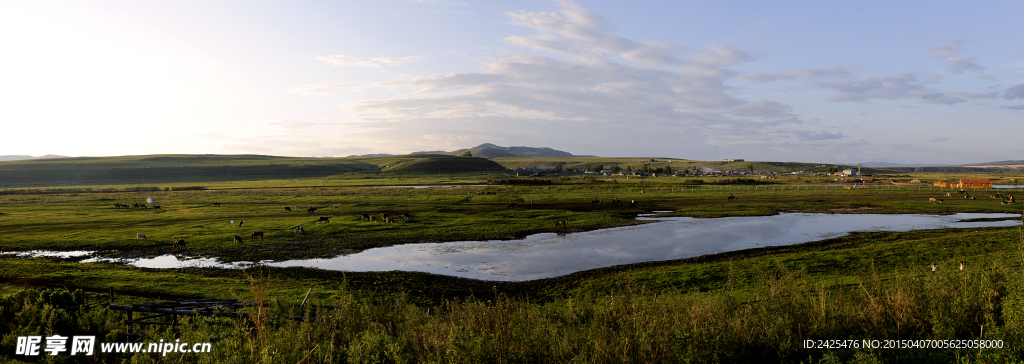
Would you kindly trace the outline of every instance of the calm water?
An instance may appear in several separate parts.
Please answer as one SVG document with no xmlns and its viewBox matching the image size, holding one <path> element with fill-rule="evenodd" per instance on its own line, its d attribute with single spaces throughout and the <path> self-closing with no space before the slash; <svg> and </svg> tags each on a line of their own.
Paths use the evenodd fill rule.
<svg viewBox="0 0 1024 364">
<path fill-rule="evenodd" d="M 657 221 L 643 225 L 560 235 L 551 233 L 535 234 L 521 240 L 477 241 L 402 245 L 367 250 L 360 253 L 324 259 L 293 260 L 260 263 L 277 267 L 305 267 L 349 271 L 387 271 L 396 270 L 426 272 L 475 279 L 501 281 L 520 281 L 554 277 L 585 270 L 624 264 L 677 259 L 759 247 L 795 244 L 842 236 L 852 231 L 903 231 L 924 229 L 1017 226 L 1018 220 L 974 222 L 958 222 L 966 219 L 1015 217 L 1020 215 L 964 213 L 943 216 L 927 215 L 831 214 L 786 213 L 774 216 L 703 219 L 681 217 L 663 218 L 638 218 Z M 153 258 L 120 260 L 133 266 L 155 268 L 186 267 L 214 267 L 237 268 L 253 263 L 227 264 L 204 258 L 187 260 L 169 254 Z M 113 261 L 105 258 L 90 258 L 86 262 Z"/>
</svg>

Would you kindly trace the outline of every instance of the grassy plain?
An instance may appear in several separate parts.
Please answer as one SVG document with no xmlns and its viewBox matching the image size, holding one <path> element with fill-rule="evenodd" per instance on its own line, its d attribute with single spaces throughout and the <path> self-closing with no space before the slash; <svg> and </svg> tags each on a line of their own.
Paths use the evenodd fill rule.
<svg viewBox="0 0 1024 364">
<path fill-rule="evenodd" d="M 93 292 L 115 291 L 121 302 L 177 297 L 272 298 L 271 313 L 293 314 L 306 289 L 314 288 L 310 321 L 217 319 L 177 334 L 152 330 L 147 337 L 216 342 L 223 349 L 216 356 L 172 355 L 170 361 L 199 362 L 724 362 L 767 360 L 783 362 L 1010 362 L 1024 360 L 1022 281 L 1024 242 L 1017 227 L 864 233 L 794 246 L 754 249 L 675 261 L 642 263 L 587 271 L 556 278 L 525 282 L 488 282 L 409 272 L 357 273 L 295 268 L 253 270 L 209 269 L 146 269 L 114 264 L 82 264 L 73 259 L 0 257 L 1 333 L 5 356 L 16 335 L 59 329 L 94 332 L 113 341 L 125 331 L 114 311 L 64 312 L 51 297 L 23 287 L 82 289 Z M 393 244 L 519 238 L 533 233 L 558 231 L 553 222 L 565 219 L 571 232 L 634 224 L 637 213 L 674 211 L 665 215 L 702 217 L 753 216 L 795 211 L 830 213 L 888 213 L 1021 212 L 1017 205 L 1002 205 L 985 190 L 969 201 L 953 190 L 928 187 L 878 187 L 848 190 L 840 186 L 799 186 L 803 178 L 789 177 L 761 186 L 712 184 L 694 185 L 686 178 L 562 178 L 550 184 L 419 188 L 372 187 L 400 185 L 485 184 L 495 174 L 398 174 L 384 173 L 221 181 L 148 183 L 155 191 L 122 191 L 139 184 L 92 186 L 93 191 L 20 190 L 0 196 L 0 251 L 47 250 L 98 250 L 109 256 L 144 256 L 169 254 L 173 239 L 186 239 L 185 256 L 211 256 L 230 261 L 325 257 Z M 1010 347 L 1003 350 L 934 349 L 833 351 L 801 349 L 803 339 L 1003 339 Z M 361 220 L 360 213 L 412 214 L 391 224 Z M 153 362 L 157 356 L 106 355 L 102 361 Z M 151 203 L 162 209 L 116 209 L 114 203 Z M 208 190 L 168 191 L 163 188 L 203 184 Z M 264 240 L 248 241 L 254 229 L 265 232 Z M 951 269 L 960 261 L 968 262 L 964 272 Z M 314 215 L 303 211 L 309 204 L 320 208 Z M 301 236 L 290 229 L 298 224 L 307 230 Z M 613 197 L 640 205 L 609 203 Z M 231 242 L 234 235 L 246 237 L 243 244 Z M 932 274 L 932 262 L 944 268 Z M 380 159 L 381 167 L 397 161 Z M 135 240 L 140 231 L 149 239 Z M 323 215 L 330 223 L 315 223 Z"/>
</svg>

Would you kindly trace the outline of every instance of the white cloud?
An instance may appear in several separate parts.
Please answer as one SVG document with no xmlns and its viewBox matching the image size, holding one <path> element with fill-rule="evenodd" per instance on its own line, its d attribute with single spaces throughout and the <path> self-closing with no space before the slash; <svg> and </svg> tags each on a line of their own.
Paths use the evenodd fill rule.
<svg viewBox="0 0 1024 364">
<path fill-rule="evenodd" d="M 985 68 L 978 65 L 968 58 L 957 57 L 966 42 L 963 40 L 953 40 L 933 49 L 929 54 L 928 59 L 941 59 L 946 63 L 952 73 L 961 74 L 967 71 L 979 71 Z"/>
<path fill-rule="evenodd" d="M 344 66 L 363 67 L 381 69 L 383 65 L 399 65 L 419 62 L 430 58 L 431 56 L 423 55 L 400 57 L 377 57 L 370 60 L 365 60 L 343 55 L 315 56 L 314 59 L 321 61 L 326 62 L 335 66 Z"/>
<path fill-rule="evenodd" d="M 800 69 L 792 71 L 780 73 L 755 73 L 743 74 L 736 77 L 738 80 L 755 83 L 765 83 L 780 80 L 808 79 L 823 78 L 838 78 L 842 79 L 851 77 L 849 70 L 865 68 L 862 66 L 837 66 L 821 69 Z"/>
<path fill-rule="evenodd" d="M 397 65 L 413 63 L 418 62 L 425 60 L 430 59 L 430 56 L 422 55 L 417 56 L 395 57 L 380 57 L 372 58 L 372 61 L 389 65 Z"/>
<path fill-rule="evenodd" d="M 319 56 L 314 58 L 317 60 L 329 63 L 335 66 L 350 66 L 374 68 L 381 68 L 380 65 L 371 61 L 367 61 L 343 55 L 330 55 L 328 56 Z"/>
<path fill-rule="evenodd" d="M 864 77 L 859 79 L 836 82 L 813 83 L 810 88 L 830 89 L 838 93 L 825 100 L 834 102 L 851 101 L 866 102 L 871 99 L 895 100 L 900 99 L 913 99 L 923 103 L 942 104 L 949 105 L 963 102 L 967 99 L 991 96 L 995 94 L 981 94 L 949 92 L 943 92 L 928 88 L 927 85 L 935 83 L 941 80 L 941 76 L 926 74 L 905 74 L 901 76 L 883 77 Z"/>
<path fill-rule="evenodd" d="M 1008 100 L 1018 99 L 1019 98 L 1024 99 L 1024 83 L 1011 87 L 1006 90 L 1003 97 Z"/>
</svg>

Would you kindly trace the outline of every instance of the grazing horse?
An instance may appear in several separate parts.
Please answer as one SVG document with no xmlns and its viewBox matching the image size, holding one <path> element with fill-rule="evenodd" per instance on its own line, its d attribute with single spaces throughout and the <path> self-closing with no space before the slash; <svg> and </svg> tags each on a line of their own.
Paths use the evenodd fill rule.
<svg viewBox="0 0 1024 364">
<path fill-rule="evenodd" d="M 137 240 L 148 240 L 145 234 L 143 233 L 137 233 Z"/>
<path fill-rule="evenodd" d="M 556 223 L 556 227 L 560 227 L 565 228 L 566 226 L 566 224 L 564 220 L 558 220 Z"/>
<path fill-rule="evenodd" d="M 403 213 L 402 215 L 403 219 L 406 219 L 407 220 L 411 218 L 411 215 L 408 213 Z"/>
<path fill-rule="evenodd" d="M 264 233 L 261 231 L 256 231 L 251 234 L 251 240 L 255 240 L 257 237 L 261 240 L 263 239 Z"/>
<path fill-rule="evenodd" d="M 286 206 L 285 208 L 284 206 L 284 210 L 288 212 L 291 212 L 292 210 L 291 208 Z"/>
<path fill-rule="evenodd" d="M 631 207 L 635 206 L 639 204 L 639 202 L 635 200 L 631 200 L 630 205 Z"/>
<path fill-rule="evenodd" d="M 173 244 L 172 246 L 172 250 L 174 250 L 178 247 L 181 246 L 184 250 L 185 241 L 182 239 L 176 239 Z"/>
<path fill-rule="evenodd" d="M 214 206 L 218 207 L 222 205 L 218 202 L 214 202 L 213 205 Z"/>
<path fill-rule="evenodd" d="M 929 198 L 929 201 L 933 203 L 933 204 L 936 203 L 937 199 L 933 198 Z"/>
<path fill-rule="evenodd" d="M 371 216 L 365 213 L 362 213 L 361 215 L 361 219 L 370 220 L 371 220 Z"/>
<path fill-rule="evenodd" d="M 296 226 L 292 229 L 297 233 L 303 233 L 304 231 L 302 227 L 303 226 Z"/>
<path fill-rule="evenodd" d="M 329 223 L 330 221 L 328 217 L 320 217 L 317 223 Z"/>
<path fill-rule="evenodd" d="M 309 214 L 313 214 L 317 209 L 317 208 L 311 206 L 307 209 L 307 213 Z"/>
<path fill-rule="evenodd" d="M 335 205 L 333 206 L 334 210 L 340 210 L 340 207 L 337 205 Z"/>
<path fill-rule="evenodd" d="M 602 202 L 596 198 L 595 198 L 590 202 L 593 204 L 599 204 Z"/>
<path fill-rule="evenodd" d="M 946 196 L 947 197 L 951 197 L 952 196 L 951 193 L 946 193 L 945 197 Z"/>
<path fill-rule="evenodd" d="M 381 218 L 386 221 L 389 217 L 390 219 L 390 215 L 386 213 L 381 213 Z"/>
<path fill-rule="evenodd" d="M 384 222 L 389 223 L 394 223 L 394 219 L 391 217 L 389 216 L 384 218 Z"/>
<path fill-rule="evenodd" d="M 727 199 L 730 200 L 738 200 L 738 197 L 737 197 L 732 194 L 730 194 Z"/>
<path fill-rule="evenodd" d="M 156 205 L 153 206 L 154 209 L 159 209 L 157 210 L 161 209 L 161 206 L 157 205 Z"/>
<path fill-rule="evenodd" d="M 371 222 L 376 222 L 376 216 L 374 216 L 370 215 L 368 220 Z"/>
<path fill-rule="evenodd" d="M 244 242 L 242 238 L 242 237 L 236 235 L 234 236 L 233 237 L 233 242 L 238 243 L 242 243 Z"/>
</svg>

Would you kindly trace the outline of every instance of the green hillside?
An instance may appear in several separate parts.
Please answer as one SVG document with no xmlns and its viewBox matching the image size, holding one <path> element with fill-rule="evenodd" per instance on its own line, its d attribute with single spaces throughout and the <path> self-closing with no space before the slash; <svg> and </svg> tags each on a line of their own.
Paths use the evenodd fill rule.
<svg viewBox="0 0 1024 364">
<path fill-rule="evenodd" d="M 460 157 L 440 155 L 417 155 L 413 156 L 404 156 L 395 160 L 394 164 L 383 170 L 388 172 L 411 173 L 453 173 L 476 172 L 502 172 L 506 170 L 502 165 L 485 158 L 471 157 Z"/>
<path fill-rule="evenodd" d="M 141 156 L 65 158 L 0 162 L 0 188 L 51 186 L 70 186 L 194 182 L 320 176 L 348 173 L 380 172 L 378 165 L 354 160 L 335 158 L 300 158 L 254 155 L 147 155 Z"/>
</svg>

